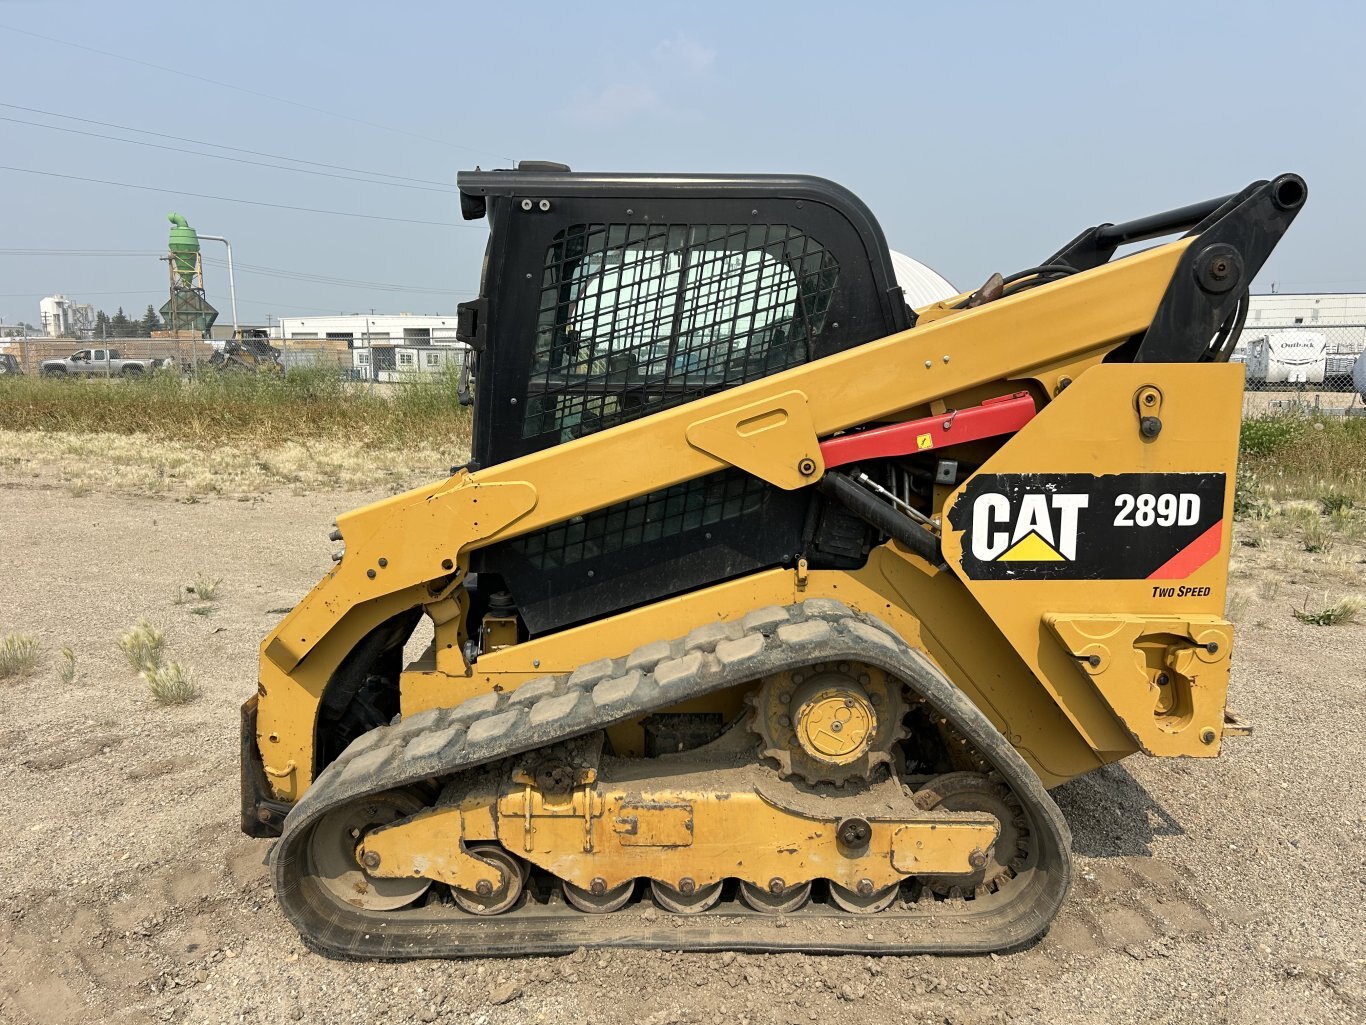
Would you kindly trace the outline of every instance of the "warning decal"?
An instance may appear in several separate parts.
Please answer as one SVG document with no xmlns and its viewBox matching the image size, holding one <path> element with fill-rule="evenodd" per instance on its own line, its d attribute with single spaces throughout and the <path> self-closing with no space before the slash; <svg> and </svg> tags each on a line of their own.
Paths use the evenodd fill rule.
<svg viewBox="0 0 1366 1025">
<path fill-rule="evenodd" d="M 985 474 L 972 478 L 949 514 L 949 527 L 962 533 L 962 566 L 969 579 L 1185 579 L 1218 554 L 1222 544 L 1225 473 L 1139 473 L 1096 476 L 1087 474 Z"/>
</svg>

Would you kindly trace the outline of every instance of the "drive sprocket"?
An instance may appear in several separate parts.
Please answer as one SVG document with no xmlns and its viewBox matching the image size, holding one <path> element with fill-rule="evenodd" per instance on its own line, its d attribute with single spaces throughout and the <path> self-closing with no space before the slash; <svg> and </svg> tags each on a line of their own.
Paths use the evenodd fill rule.
<svg viewBox="0 0 1366 1025">
<path fill-rule="evenodd" d="M 776 766 L 782 778 L 798 777 L 809 784 L 844 784 L 874 779 L 882 766 L 893 765 L 893 746 L 908 735 L 903 723 L 907 708 L 901 684 L 876 668 L 859 663 L 830 662 L 767 677 L 749 700 L 753 710 L 748 723 L 759 739 L 759 754 Z"/>
<path fill-rule="evenodd" d="M 967 772 L 952 772 L 936 777 L 915 793 L 916 803 L 926 810 L 987 812 L 998 820 L 1000 832 L 979 869 L 970 876 L 925 876 L 921 881 L 930 891 L 942 897 L 980 898 L 998 892 L 1032 863 L 1031 836 L 1028 819 L 1019 800 L 1002 781 L 990 774 Z"/>
</svg>

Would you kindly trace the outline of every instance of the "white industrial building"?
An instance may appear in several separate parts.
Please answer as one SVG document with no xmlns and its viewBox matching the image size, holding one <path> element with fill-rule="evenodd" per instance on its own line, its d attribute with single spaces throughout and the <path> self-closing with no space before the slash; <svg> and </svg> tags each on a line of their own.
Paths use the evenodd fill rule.
<svg viewBox="0 0 1366 1025">
<path fill-rule="evenodd" d="M 389 314 L 351 314 L 331 316 L 281 317 L 273 336 L 282 349 L 286 363 L 306 356 L 310 342 L 337 348 L 343 341 L 350 352 L 350 362 L 356 378 L 389 383 L 417 373 L 439 373 L 449 368 L 460 369 L 468 347 L 456 340 L 456 319 L 455 315 Z"/>
<path fill-rule="evenodd" d="M 40 308 L 41 325 L 45 334 L 50 337 L 88 338 L 93 334 L 95 316 L 92 304 L 79 304 L 60 293 L 42 299 L 39 304 Z"/>
<path fill-rule="evenodd" d="M 1259 323 L 1273 322 L 1279 325 L 1366 325 L 1366 293 L 1279 293 L 1251 296 L 1248 320 L 1246 330 Z"/>
<path fill-rule="evenodd" d="M 455 344 L 456 315 L 395 314 L 349 314 L 329 316 L 281 317 L 274 336 L 286 341 L 327 339 L 348 342 L 348 348 L 393 345 Z"/>
<path fill-rule="evenodd" d="M 469 348 L 462 344 L 442 344 L 414 346 L 401 345 L 367 347 L 358 345 L 351 352 L 353 368 L 358 379 L 385 382 L 401 381 L 414 374 L 437 374 L 448 371 L 462 370 Z"/>
</svg>

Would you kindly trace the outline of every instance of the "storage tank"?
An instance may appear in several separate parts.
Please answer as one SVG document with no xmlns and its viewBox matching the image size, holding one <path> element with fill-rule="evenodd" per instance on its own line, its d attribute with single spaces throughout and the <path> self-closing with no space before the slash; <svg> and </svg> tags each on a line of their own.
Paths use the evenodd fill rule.
<svg viewBox="0 0 1366 1025">
<path fill-rule="evenodd" d="M 198 256 L 201 249 L 197 233 L 188 223 L 183 216 L 173 212 L 167 216 L 173 226 L 170 230 L 169 247 L 180 282 L 186 286 L 193 286 L 198 267 Z"/>
</svg>

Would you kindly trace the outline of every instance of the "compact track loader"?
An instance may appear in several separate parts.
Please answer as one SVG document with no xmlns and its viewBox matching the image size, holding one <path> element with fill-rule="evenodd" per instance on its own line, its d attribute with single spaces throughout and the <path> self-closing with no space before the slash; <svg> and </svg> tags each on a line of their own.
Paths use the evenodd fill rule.
<svg viewBox="0 0 1366 1025">
<path fill-rule="evenodd" d="M 463 214 L 491 226 L 479 298 L 460 307 L 460 332 L 475 353 L 473 458 L 442 481 L 338 517 L 338 563 L 262 643 L 257 693 L 242 708 L 243 830 L 273 837 L 272 876 L 283 910 L 312 946 L 335 955 L 384 958 L 544 953 L 607 945 L 883 953 L 993 951 L 1030 941 L 1048 927 L 1070 888 L 1070 833 L 1048 789 L 1126 755 L 1212 757 L 1240 726 L 1224 713 L 1234 630 L 1223 615 L 1244 372 L 1227 361 L 1247 313 L 1247 287 L 1306 199 L 1305 182 L 1291 173 L 1182 210 L 1088 229 L 1038 265 L 923 309 L 906 306 L 878 222 L 850 192 L 812 177 L 582 174 L 543 162 L 458 177 Z"/>
</svg>

